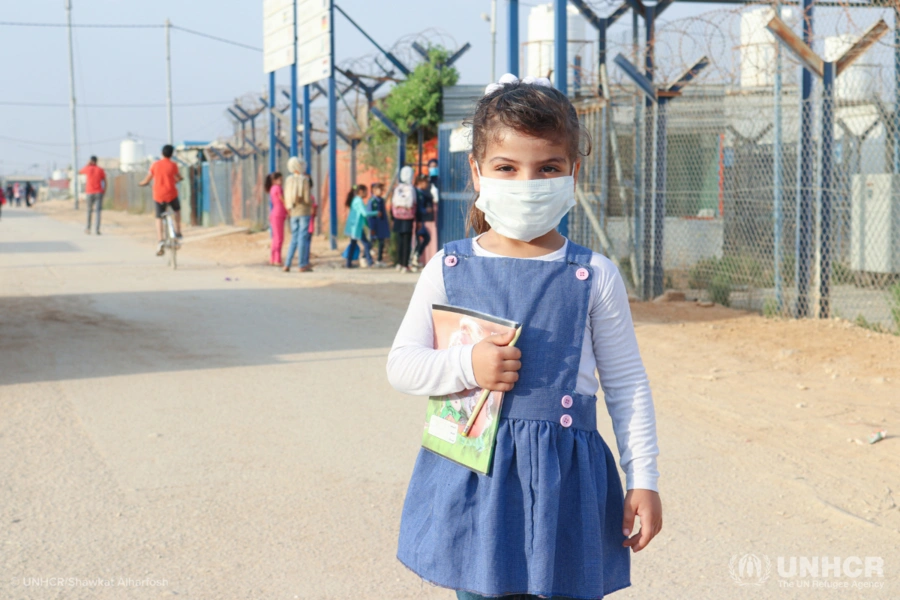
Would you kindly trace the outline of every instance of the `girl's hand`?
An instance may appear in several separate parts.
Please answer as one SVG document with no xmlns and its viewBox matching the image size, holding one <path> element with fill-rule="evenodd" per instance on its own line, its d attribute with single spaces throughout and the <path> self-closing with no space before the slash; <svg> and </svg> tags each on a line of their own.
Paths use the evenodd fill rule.
<svg viewBox="0 0 900 600">
<path fill-rule="evenodd" d="M 473 368 L 477 384 L 487 390 L 507 392 L 512 390 L 514 384 L 518 379 L 518 371 L 521 367 L 521 350 L 517 348 L 508 346 L 515 336 L 516 330 L 512 329 L 506 333 L 498 335 L 491 335 L 475 345 L 472 352 Z"/>
<path fill-rule="evenodd" d="M 626 494 L 624 506 L 623 533 L 626 537 L 630 535 L 634 526 L 635 514 L 640 518 L 640 531 L 623 542 L 623 546 L 632 548 L 633 552 L 637 552 L 646 547 L 653 538 L 658 534 L 662 527 L 662 509 L 659 495 L 656 491 L 644 489 L 630 489 Z"/>
</svg>

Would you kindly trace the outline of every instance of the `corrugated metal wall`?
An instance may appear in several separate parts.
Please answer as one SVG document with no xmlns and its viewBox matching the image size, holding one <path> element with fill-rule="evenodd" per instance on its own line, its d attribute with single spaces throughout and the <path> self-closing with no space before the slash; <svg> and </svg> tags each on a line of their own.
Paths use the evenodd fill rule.
<svg viewBox="0 0 900 600">
<path fill-rule="evenodd" d="M 444 87 L 442 91 L 442 104 L 443 110 L 442 119 L 444 123 L 457 122 L 461 122 L 470 119 L 478 100 L 484 93 L 485 86 L 479 85 L 458 85 L 456 86 Z"/>
</svg>

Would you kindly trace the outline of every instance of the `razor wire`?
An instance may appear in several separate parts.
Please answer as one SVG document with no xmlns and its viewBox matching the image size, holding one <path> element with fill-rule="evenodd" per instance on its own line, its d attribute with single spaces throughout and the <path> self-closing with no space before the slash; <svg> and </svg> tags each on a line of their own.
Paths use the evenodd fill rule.
<svg viewBox="0 0 900 600">
<path fill-rule="evenodd" d="M 609 71 L 611 95 L 605 108 L 597 92 L 597 70 L 582 66 L 584 87 L 576 102 L 582 122 L 596 141 L 594 154 L 584 159 L 578 188 L 584 199 L 572 210 L 570 236 L 600 251 L 607 245 L 640 296 L 645 254 L 661 247 L 664 287 L 685 290 L 688 296 L 773 315 L 842 317 L 875 330 L 900 332 L 900 131 L 897 107 L 898 51 L 893 28 L 835 80 L 833 105 L 825 106 L 822 81 L 815 78 L 805 110 L 801 98 L 801 66 L 791 53 L 779 48 L 764 26 L 776 14 L 773 3 L 762 3 L 712 11 L 683 19 L 658 20 L 654 47 L 656 84 L 671 82 L 701 55 L 711 62 L 697 82 L 665 106 L 664 132 L 666 153 L 660 153 L 659 105 L 647 109 L 632 83 L 614 66 Z M 852 5 L 815 6 L 811 47 L 826 60 L 834 60 L 880 18 L 895 26 L 894 8 Z M 635 47 L 630 19 L 622 19 L 608 30 L 608 57 L 621 53 L 644 70 L 644 30 L 640 29 Z M 644 226 L 654 216 L 645 212 L 647 194 L 663 194 L 665 209 L 662 236 Z M 781 7 L 782 18 L 798 35 L 802 26 L 802 6 Z M 833 110 L 833 131 L 823 130 L 823 110 Z M 598 15 L 613 11 L 614 3 L 593 3 Z M 779 98 L 775 94 L 777 60 L 781 61 Z M 603 244 L 592 220 L 602 224 Z M 808 131 L 807 143 L 801 143 L 804 129 Z M 642 237 L 652 231 L 649 245 Z"/>
</svg>

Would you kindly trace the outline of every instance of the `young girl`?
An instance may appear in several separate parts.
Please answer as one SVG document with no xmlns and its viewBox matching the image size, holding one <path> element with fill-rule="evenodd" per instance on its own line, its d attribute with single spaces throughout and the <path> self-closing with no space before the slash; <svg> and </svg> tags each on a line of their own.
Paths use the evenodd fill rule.
<svg viewBox="0 0 900 600">
<path fill-rule="evenodd" d="M 368 205 L 368 209 L 377 213 L 377 215 L 368 219 L 368 225 L 371 233 L 373 245 L 377 240 L 377 255 L 376 266 L 381 267 L 385 266 L 383 259 L 384 249 L 386 241 L 390 238 L 390 224 L 387 212 L 386 204 L 384 198 L 384 184 L 376 182 L 371 185 L 372 197 Z"/>
<path fill-rule="evenodd" d="M 609 260 L 564 238 L 555 229 L 574 203 L 574 187 L 580 164 L 582 132 L 573 104 L 545 80 L 506 75 L 479 100 L 472 122 L 471 174 L 477 198 L 468 218 L 478 237 L 448 243 L 423 270 L 386 364 L 389 380 L 396 389 L 414 395 L 445 395 L 476 387 L 505 392 L 491 471 L 485 477 L 424 449 L 419 451 L 401 516 L 398 559 L 428 582 L 456 590 L 461 600 L 510 595 L 518 597 L 598 598 L 631 585 L 629 551 L 641 551 L 663 526 L 657 484 L 655 415 L 649 385 L 637 346 L 626 291 L 618 271 Z M 433 351 L 432 304 L 461 306 L 525 324 L 515 349 L 507 346 L 513 335 L 492 336 L 475 344 Z M 624 495 L 612 452 L 597 430 L 596 392 L 601 385 L 614 429 L 628 494 Z M 633 534 L 635 516 L 640 516 L 640 531 Z"/>
<path fill-rule="evenodd" d="M 277 266 L 282 266 L 282 248 L 284 236 L 284 225 L 287 215 L 284 204 L 282 185 L 282 176 L 280 172 L 275 172 L 267 175 L 264 185 L 265 189 L 269 194 L 271 201 L 270 205 L 271 209 L 269 217 L 272 230 L 272 235 L 270 259 L 270 265 Z"/>
<path fill-rule="evenodd" d="M 351 240 L 347 251 L 346 268 L 351 268 L 354 254 L 360 241 L 362 244 L 365 261 L 364 263 L 361 256 L 360 266 L 372 267 L 373 263 L 370 251 L 370 244 L 365 234 L 366 218 L 378 215 L 376 211 L 371 211 L 366 208 L 365 200 L 368 196 L 368 187 L 361 184 L 349 191 L 346 203 L 350 210 L 345 227 L 345 233 Z"/>
</svg>

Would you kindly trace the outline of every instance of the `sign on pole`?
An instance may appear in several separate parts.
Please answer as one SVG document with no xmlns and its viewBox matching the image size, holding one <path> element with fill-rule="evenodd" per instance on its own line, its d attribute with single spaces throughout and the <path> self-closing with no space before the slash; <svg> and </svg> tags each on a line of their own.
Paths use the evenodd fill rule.
<svg viewBox="0 0 900 600">
<path fill-rule="evenodd" d="M 264 0 L 263 4 L 264 18 L 263 22 L 264 36 L 264 73 L 269 73 L 295 63 L 294 26 L 294 0 Z"/>
<path fill-rule="evenodd" d="M 297 7 L 297 59 L 298 85 L 307 85 L 330 77 L 332 68 L 331 43 L 331 10 L 332 0 L 298 0 Z"/>
</svg>

